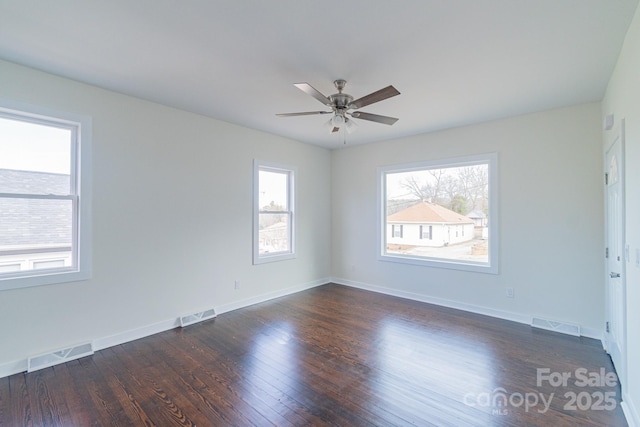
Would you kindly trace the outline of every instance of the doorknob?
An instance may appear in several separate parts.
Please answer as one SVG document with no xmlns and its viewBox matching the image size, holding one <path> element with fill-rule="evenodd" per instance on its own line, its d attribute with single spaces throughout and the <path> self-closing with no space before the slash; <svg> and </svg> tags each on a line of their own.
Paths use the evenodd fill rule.
<svg viewBox="0 0 640 427">
<path fill-rule="evenodd" d="M 620 273 L 611 272 L 610 274 L 610 278 L 619 278 L 621 277 Z"/>
</svg>

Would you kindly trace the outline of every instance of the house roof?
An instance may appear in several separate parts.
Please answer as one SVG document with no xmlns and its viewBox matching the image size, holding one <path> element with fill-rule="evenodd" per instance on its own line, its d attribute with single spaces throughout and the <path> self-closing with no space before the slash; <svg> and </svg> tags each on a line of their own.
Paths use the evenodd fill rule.
<svg viewBox="0 0 640 427">
<path fill-rule="evenodd" d="M 72 210 L 70 204 L 67 200 L 51 200 L 33 199 L 27 200 L 16 198 L 0 198 L 0 249 L 17 249 L 21 247 L 70 245 L 72 238 Z M 69 192 L 69 175 L 49 173 L 0 169 L 0 193 L 47 194 L 64 194 Z"/>
<path fill-rule="evenodd" d="M 484 219 L 486 218 L 486 214 L 484 212 L 477 210 L 473 210 L 475 211 L 472 211 L 466 215 L 468 218 L 477 219 Z"/>
<path fill-rule="evenodd" d="M 453 211 L 436 204 L 426 202 L 422 202 L 414 205 L 408 208 L 388 216 L 387 222 L 405 223 L 435 223 L 458 224 L 473 224 L 473 221 L 469 218 Z"/>
</svg>

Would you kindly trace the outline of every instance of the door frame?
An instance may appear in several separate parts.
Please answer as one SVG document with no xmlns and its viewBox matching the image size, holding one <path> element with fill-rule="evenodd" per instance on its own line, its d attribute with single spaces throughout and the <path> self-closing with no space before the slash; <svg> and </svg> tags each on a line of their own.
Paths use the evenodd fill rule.
<svg viewBox="0 0 640 427">
<path fill-rule="evenodd" d="M 620 350 L 621 366 L 615 366 L 622 389 L 622 395 L 626 394 L 627 353 L 626 314 L 626 266 L 629 256 L 626 245 L 626 220 L 625 155 L 625 120 L 623 117 L 618 124 L 607 130 L 605 134 L 604 167 L 605 173 L 608 173 L 607 154 L 618 139 L 620 144 L 620 157 L 617 164 L 620 174 L 620 221 L 621 233 L 620 252 L 623 256 L 620 275 L 622 290 L 622 321 L 619 346 Z M 615 314 L 611 312 L 611 305 L 609 287 L 609 260 L 605 257 L 605 311 L 604 338 L 603 343 L 606 351 L 610 354 L 610 334 L 607 330 L 607 324 Z M 605 247 L 608 247 L 609 237 L 609 208 L 608 185 L 605 184 L 604 200 L 605 214 Z"/>
</svg>

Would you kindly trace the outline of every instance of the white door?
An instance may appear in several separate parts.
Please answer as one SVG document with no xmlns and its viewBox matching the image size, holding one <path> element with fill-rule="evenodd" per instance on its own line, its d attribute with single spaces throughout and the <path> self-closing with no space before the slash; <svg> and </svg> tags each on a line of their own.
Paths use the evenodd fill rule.
<svg viewBox="0 0 640 427">
<path fill-rule="evenodd" d="M 605 343 L 620 378 L 624 378 L 626 367 L 625 353 L 626 339 L 625 323 L 626 319 L 625 261 L 624 222 L 624 159 L 623 155 L 624 143 L 624 119 L 617 128 L 611 131 L 611 136 L 608 140 L 610 145 L 606 153 L 605 171 L 606 175 L 606 235 L 607 254 L 606 263 L 606 314 Z"/>
</svg>

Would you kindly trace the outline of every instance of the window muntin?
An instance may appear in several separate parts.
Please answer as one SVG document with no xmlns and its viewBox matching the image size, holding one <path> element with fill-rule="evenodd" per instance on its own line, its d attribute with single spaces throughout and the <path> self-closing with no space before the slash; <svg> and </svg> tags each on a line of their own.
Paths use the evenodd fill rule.
<svg viewBox="0 0 640 427">
<path fill-rule="evenodd" d="M 294 167 L 258 161 L 254 162 L 254 264 L 293 258 L 295 254 L 294 223 L 294 181 L 295 171 Z"/>
<path fill-rule="evenodd" d="M 87 279 L 90 273 L 90 208 L 88 167 L 90 162 L 90 119 L 86 117 L 51 111 L 42 108 L 0 100 L 0 267 L 0 290 Z"/>
<path fill-rule="evenodd" d="M 497 273 L 497 154 L 487 154 L 446 160 L 416 163 L 379 168 L 379 239 L 381 260 L 474 271 Z"/>
</svg>

